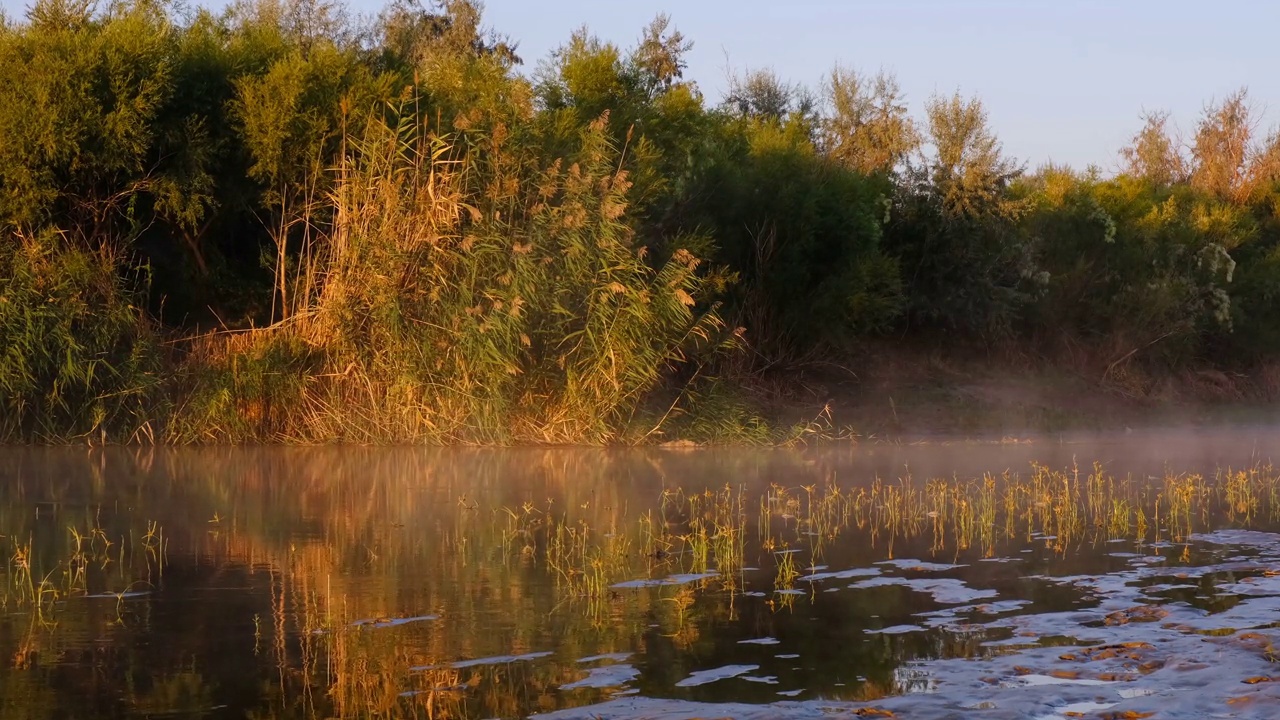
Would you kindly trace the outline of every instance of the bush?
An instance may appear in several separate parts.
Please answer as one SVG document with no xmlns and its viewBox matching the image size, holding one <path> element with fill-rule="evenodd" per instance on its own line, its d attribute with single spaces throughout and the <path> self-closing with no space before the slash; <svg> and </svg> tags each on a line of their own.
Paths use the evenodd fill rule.
<svg viewBox="0 0 1280 720">
<path fill-rule="evenodd" d="M 1132 176 L 1100 181 L 1056 171 L 1043 174 L 1031 199 L 1034 208 L 1022 226 L 1039 250 L 1039 283 L 1044 290 L 1031 319 L 1037 335 L 1051 334 L 1110 344 L 1112 354 L 1142 353 L 1144 360 L 1179 364 L 1200 355 L 1207 337 L 1231 333 L 1233 313 L 1230 294 L 1236 264 L 1228 251 L 1252 241 L 1257 229 L 1245 212 L 1186 187 L 1163 188 Z"/>
<path fill-rule="evenodd" d="M 706 203 L 691 209 L 689 221 L 707 229 L 720 248 L 716 259 L 739 274 L 739 283 L 731 296 L 753 347 L 770 358 L 798 357 L 818 348 L 842 348 L 860 336 L 891 328 L 901 311 L 902 297 L 897 265 L 880 251 L 881 225 L 892 186 L 886 178 L 864 176 L 819 154 L 800 121 L 783 124 L 771 120 L 739 119 L 725 127 L 728 136 L 714 165 L 691 194 Z"/>
<path fill-rule="evenodd" d="M 143 295 L 126 280 L 125 266 L 108 251 L 92 252 L 75 247 L 52 230 L 37 237 L 11 236 L 0 248 L 0 439 L 31 441 L 64 441 L 79 437 L 153 441 L 158 430 L 151 422 L 160 414 L 161 357 L 156 337 L 138 304 Z"/>
</svg>

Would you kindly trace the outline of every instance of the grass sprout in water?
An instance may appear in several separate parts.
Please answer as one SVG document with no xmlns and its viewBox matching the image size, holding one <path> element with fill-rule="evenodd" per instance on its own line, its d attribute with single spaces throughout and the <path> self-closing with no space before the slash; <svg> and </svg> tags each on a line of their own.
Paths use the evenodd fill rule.
<svg viewBox="0 0 1280 720">
<path fill-rule="evenodd" d="M 1103 465 L 1034 466 L 1027 470 L 946 477 L 848 477 L 816 466 L 699 487 L 660 473 L 661 482 L 624 494 L 613 479 L 514 489 L 479 479 L 430 495 L 417 484 L 339 478 L 279 467 L 256 480 L 198 484 L 203 467 L 159 493 L 169 514 L 155 521 L 60 509 L 57 518 L 9 518 L 0 624 L 0 651 L 15 660 L 0 671 L 0 693 L 37 703 L 41 664 L 120 669 L 131 660 L 115 648 L 182 646 L 164 661 L 146 667 L 154 682 L 123 690 L 120 716 L 213 712 L 223 704 L 261 717 L 420 718 L 645 716 L 671 713 L 771 717 L 791 706 L 802 717 L 819 698 L 837 711 L 905 713 L 899 695 L 920 703 L 960 686 L 995 709 L 1019 693 L 1060 692 L 1064 709 L 1095 701 L 1109 712 L 1145 712 L 1142 693 L 1191 643 L 1221 642 L 1237 654 L 1241 688 L 1271 693 L 1276 641 L 1249 609 L 1252 598 L 1280 597 L 1280 583 L 1263 529 L 1280 524 L 1280 474 L 1265 465 L 1203 473 L 1111 474 Z M 255 685 L 229 698 L 215 660 L 225 656 Z M 222 600 L 199 619 L 201 597 Z M 202 628 L 187 638 L 161 628 Z"/>
<path fill-rule="evenodd" d="M 167 544 L 161 527 L 155 522 L 148 522 L 140 536 L 122 535 L 113 540 L 99 524 L 92 522 L 85 527 L 68 524 L 66 536 L 53 543 L 36 543 L 30 530 L 22 540 L 19 535 L 3 535 L 9 542 L 9 555 L 0 592 L 0 608 L 7 612 L 31 610 L 41 620 L 50 620 L 59 602 L 74 597 L 114 598 L 119 602 L 152 588 L 163 574 Z"/>
</svg>

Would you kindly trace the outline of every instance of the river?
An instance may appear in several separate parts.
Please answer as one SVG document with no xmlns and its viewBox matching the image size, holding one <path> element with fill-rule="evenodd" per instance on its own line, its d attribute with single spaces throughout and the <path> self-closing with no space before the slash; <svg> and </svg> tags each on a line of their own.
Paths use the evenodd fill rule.
<svg viewBox="0 0 1280 720">
<path fill-rule="evenodd" d="M 1280 605 L 1280 473 L 1270 468 L 1280 429 L 1224 427 L 1063 438 L 754 449 L 9 448 L 0 450 L 0 712 L 4 718 L 421 718 L 968 717 L 1275 717 L 1280 714 L 1279 669 L 1271 645 Z"/>
</svg>

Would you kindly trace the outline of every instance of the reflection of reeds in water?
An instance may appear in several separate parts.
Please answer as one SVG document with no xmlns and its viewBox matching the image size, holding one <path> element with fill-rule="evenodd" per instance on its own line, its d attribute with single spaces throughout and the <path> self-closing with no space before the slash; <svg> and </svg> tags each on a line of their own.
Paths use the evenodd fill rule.
<svg viewBox="0 0 1280 720">
<path fill-rule="evenodd" d="M 276 670 L 265 717 L 425 717 L 517 716 L 556 706 L 559 685 L 581 677 L 564 659 L 617 650 L 634 651 L 657 638 L 683 651 L 714 640 L 702 635 L 738 612 L 740 592 L 759 582 L 776 590 L 807 589 L 803 575 L 857 547 L 858 558 L 890 556 L 905 544 L 947 558 L 966 553 L 992 557 L 1025 546 L 1032 536 L 1055 553 L 1120 537 L 1143 542 L 1186 540 L 1192 533 L 1228 524 L 1245 525 L 1276 520 L 1280 509 L 1280 475 L 1266 467 L 1207 475 L 1113 476 L 1100 466 L 1058 469 L 1035 465 L 1026 473 L 923 479 L 908 476 L 842 485 L 818 472 L 787 466 L 785 476 L 803 479 L 793 485 L 681 487 L 667 480 L 690 475 L 663 471 L 663 459 L 619 460 L 532 451 L 501 462 L 481 453 L 450 465 L 431 453 L 404 456 L 405 468 L 334 472 L 324 453 L 300 463 L 284 452 L 270 463 L 251 462 L 220 469 L 221 482 L 210 480 L 202 462 L 175 473 L 166 493 L 204 499 L 174 503 L 159 527 L 102 528 L 87 520 L 65 534 L 57 560 L 42 555 L 27 526 L 12 523 L 4 593 L 38 599 L 43 578 L 65 595 L 92 586 L 119 592 L 159 579 L 164 544 L 171 541 L 270 576 L 270 606 L 261 608 L 259 659 Z M 558 661 L 453 667 L 455 660 L 493 655 L 496 641 L 513 654 L 560 648 Z M 440 614 L 442 620 L 386 629 L 352 624 L 361 619 L 393 619 L 400 612 Z M 499 642 L 483 627 L 458 624 L 499 606 L 511 610 Z M 41 629 L 13 651 L 15 669 L 55 640 L 57 630 Z M 701 578 L 684 584 L 627 590 L 612 587 L 622 580 L 665 577 L 694 572 Z M 629 490 L 616 479 L 651 467 L 666 483 Z M 779 611 L 805 595 L 774 593 L 767 600 Z M 508 488 L 502 478 L 517 475 L 536 480 Z M 863 689 L 870 697 L 895 690 L 869 683 Z M 392 461 L 374 453 L 367 464 Z"/>
<path fill-rule="evenodd" d="M 76 638 L 85 635 L 96 638 L 136 620 L 136 612 L 128 605 L 133 599 L 154 589 L 160 580 L 167 557 L 167 543 L 162 528 L 154 522 L 135 530 L 106 529 L 92 517 L 80 524 L 38 527 L 33 519 L 7 518 L 8 526 L 0 536 L 0 545 L 8 556 L 0 569 L 0 638 L 9 640 L 0 668 L 0 694 L 9 709 L 20 711 L 28 701 L 31 708 L 53 708 L 59 694 L 47 680 L 41 669 L 76 649 Z M 149 685 L 150 699 L 161 705 L 173 697 L 200 698 L 207 695 L 208 685 L 181 670 L 162 677 L 158 672 Z M 141 713 L 154 709 L 144 697 L 134 703 Z M 91 613 L 86 607 L 93 602 L 101 609 Z"/>
</svg>

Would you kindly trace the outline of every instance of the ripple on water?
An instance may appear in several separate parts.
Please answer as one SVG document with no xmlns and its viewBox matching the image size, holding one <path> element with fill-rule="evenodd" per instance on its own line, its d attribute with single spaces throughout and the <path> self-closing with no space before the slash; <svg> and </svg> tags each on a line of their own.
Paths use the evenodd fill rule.
<svg viewBox="0 0 1280 720">
<path fill-rule="evenodd" d="M 876 629 L 864 629 L 863 632 L 869 634 L 879 634 L 892 635 L 926 631 L 927 628 L 917 625 L 907 625 L 896 625 L 884 628 Z"/>
<path fill-rule="evenodd" d="M 561 690 L 571 690 L 588 688 L 595 689 L 600 689 L 623 686 L 639 677 L 641 671 L 628 664 L 614 664 L 590 669 L 587 676 L 579 680 L 561 686 Z"/>
<path fill-rule="evenodd" d="M 437 615 L 423 615 L 419 616 L 398 618 L 369 618 L 357 620 L 350 624 L 354 627 L 366 627 L 377 628 L 394 627 L 413 623 L 431 621 L 439 619 Z"/>
<path fill-rule="evenodd" d="M 617 589 L 633 589 L 666 586 L 686 584 L 717 577 L 720 573 L 714 572 L 694 573 L 675 574 L 662 578 L 638 579 L 616 583 L 610 587 Z"/>
<path fill-rule="evenodd" d="M 722 680 L 731 679 L 759 669 L 759 665 L 728 665 L 706 670 L 692 672 L 689 676 L 675 684 L 676 687 L 692 687 L 704 685 Z"/>
<path fill-rule="evenodd" d="M 1067 720 L 1082 717 L 1089 713 L 1106 710 L 1115 706 L 1118 703 L 1104 703 L 1089 701 L 1071 703 L 1063 706 L 1054 708 L 1050 713 L 1036 716 L 1035 720 Z"/>
<path fill-rule="evenodd" d="M 818 582 L 828 580 L 833 580 L 850 579 L 864 577 L 878 576 L 882 573 L 878 568 L 870 567 L 864 567 L 832 572 L 821 572 L 799 577 L 796 581 Z"/>
<path fill-rule="evenodd" d="M 623 653 L 610 653 L 595 655 L 578 659 L 577 663 L 608 662 L 623 662 L 631 658 L 634 653 L 625 652 Z"/>
<path fill-rule="evenodd" d="M 918 578 L 876 577 L 849 585 L 849 589 L 865 589 L 889 586 L 903 586 L 915 591 L 932 595 L 934 601 L 940 604 L 964 604 L 998 596 L 998 592 L 990 589 L 979 589 L 971 588 L 961 580 L 949 578 Z"/>
<path fill-rule="evenodd" d="M 462 669 L 479 666 L 508 664 L 520 662 L 525 662 L 547 657 L 553 655 L 553 651 L 544 651 L 513 655 L 502 655 L 471 659 L 462 660 L 451 663 L 415 666 L 408 668 L 412 672 L 420 672 L 430 670 L 447 668 L 452 669 Z"/>
</svg>

